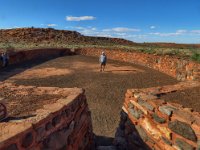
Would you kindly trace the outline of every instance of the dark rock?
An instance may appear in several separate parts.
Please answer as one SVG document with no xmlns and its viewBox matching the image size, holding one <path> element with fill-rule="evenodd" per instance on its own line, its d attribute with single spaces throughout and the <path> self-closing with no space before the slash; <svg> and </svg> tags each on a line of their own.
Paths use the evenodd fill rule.
<svg viewBox="0 0 200 150">
<path fill-rule="evenodd" d="M 44 136 L 45 136 L 45 131 L 46 133 L 45 127 L 40 127 L 36 129 L 37 136 L 36 137 L 36 142 L 37 142 L 41 141 Z"/>
<path fill-rule="evenodd" d="M 53 128 L 51 127 L 53 127 L 51 122 L 48 122 L 45 126 L 45 128 L 47 131 L 51 129 Z"/>
<path fill-rule="evenodd" d="M 18 150 L 17 145 L 15 144 L 11 144 L 13 145 L 9 145 L 6 149 L 5 147 L 5 150 Z"/>
<path fill-rule="evenodd" d="M 33 143 L 33 136 L 31 132 L 29 134 L 28 132 L 22 140 L 22 147 L 27 148 Z"/>
<path fill-rule="evenodd" d="M 184 137 L 195 142 L 197 141 L 197 138 L 193 130 L 190 126 L 190 125 L 187 124 L 183 122 L 181 122 L 177 120 L 176 121 L 170 122 L 168 124 L 169 128 L 174 132 L 182 136 L 183 137 Z"/>
<path fill-rule="evenodd" d="M 114 146 L 99 146 L 95 149 L 100 150 L 116 150 L 118 149 Z"/>
<path fill-rule="evenodd" d="M 154 120 L 159 123 L 165 123 L 167 121 L 165 119 L 160 117 L 156 114 L 155 113 L 152 115 Z"/>
<path fill-rule="evenodd" d="M 65 112 L 66 117 L 69 117 L 70 111 L 70 109 L 66 109 Z"/>
<path fill-rule="evenodd" d="M 119 149 L 126 149 L 127 147 L 127 140 L 126 142 L 125 138 L 119 137 L 115 137 L 114 141 L 114 145 Z"/>
<path fill-rule="evenodd" d="M 52 125 L 55 126 L 59 124 L 61 120 L 61 116 L 59 115 L 55 117 L 52 119 Z"/>
<path fill-rule="evenodd" d="M 175 142 L 178 147 L 182 150 L 194 150 L 194 147 L 186 142 L 180 139 L 176 139 L 176 141 Z"/>
</svg>

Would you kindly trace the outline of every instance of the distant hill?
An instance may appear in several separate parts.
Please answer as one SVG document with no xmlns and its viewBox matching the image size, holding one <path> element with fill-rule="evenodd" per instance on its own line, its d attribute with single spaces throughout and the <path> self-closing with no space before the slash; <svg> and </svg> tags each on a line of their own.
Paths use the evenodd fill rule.
<svg viewBox="0 0 200 150">
<path fill-rule="evenodd" d="M 133 46 L 152 47 L 156 47 L 161 48 L 159 47 L 166 48 L 200 48 L 200 44 L 186 44 L 166 43 L 136 43 L 128 40 L 117 38 L 99 37 L 85 36 L 76 31 L 60 30 L 56 30 L 52 28 L 17 28 L 15 29 L 1 29 L 0 32 L 0 43 L 5 43 L 20 44 L 24 44 L 29 45 L 27 44 L 34 45 L 46 44 L 55 45 L 64 45 L 62 44 L 71 45 L 75 44 L 78 45 L 87 45 L 108 46 L 113 46 L 117 45 L 128 46 Z"/>
<path fill-rule="evenodd" d="M 51 28 L 19 28 L 15 29 L 4 29 L 0 30 L 0 43 L 7 43 L 5 42 L 14 43 L 27 43 L 25 44 L 32 43 L 38 44 L 43 43 L 47 43 L 52 44 L 50 43 L 63 44 L 77 44 L 96 45 L 134 45 L 134 42 L 122 39 L 117 38 L 97 37 L 93 37 L 81 35 L 81 34 L 75 31 L 60 30 L 56 30 Z"/>
<path fill-rule="evenodd" d="M 155 54 L 160 55 L 174 55 L 178 56 L 192 59 L 200 62 L 200 44 L 187 44 L 165 43 L 136 43 L 128 40 L 117 38 L 99 37 L 85 36 L 76 31 L 60 30 L 56 30 L 52 28 L 19 28 L 15 29 L 4 29 L 0 30 L 0 51 L 10 50 L 8 51 L 25 49 L 44 48 L 77 48 L 90 47 L 94 48 L 96 47 L 104 49 L 106 48 L 111 49 L 115 49 L 127 51 L 135 51 L 139 52 Z"/>
</svg>

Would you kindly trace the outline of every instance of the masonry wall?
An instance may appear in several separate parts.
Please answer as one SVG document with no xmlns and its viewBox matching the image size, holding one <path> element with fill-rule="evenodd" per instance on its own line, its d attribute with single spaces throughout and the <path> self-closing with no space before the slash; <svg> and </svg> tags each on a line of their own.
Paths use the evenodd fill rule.
<svg viewBox="0 0 200 150">
<path fill-rule="evenodd" d="M 87 150 L 92 148 L 93 144 L 93 136 L 91 120 L 90 111 L 89 111 L 84 90 L 80 89 L 62 89 L 56 88 L 56 91 L 49 91 L 52 93 L 57 93 L 62 91 L 62 95 L 66 95 L 66 97 L 58 100 L 56 103 L 48 104 L 44 105 L 43 108 L 36 111 L 36 116 L 27 119 L 16 121 L 4 122 L 0 123 L 0 150 L 63 150 L 73 150 L 77 149 L 82 150 Z M 46 88 L 40 87 L 38 91 L 43 91 L 45 92 L 55 88 Z M 27 88 L 25 87 L 20 85 L 20 88 Z M 28 88 L 33 88 L 29 86 Z"/>
<path fill-rule="evenodd" d="M 167 102 L 161 99 L 160 100 L 158 95 L 172 92 L 184 88 L 188 88 L 188 86 L 198 86 L 198 83 L 180 83 L 176 85 L 160 87 L 156 88 L 128 90 L 125 97 L 125 101 L 122 110 L 121 117 L 121 121 L 116 133 L 115 143 L 118 147 L 122 148 L 133 149 L 145 149 L 168 150 L 189 150 L 200 149 L 200 112 L 194 112 L 189 108 L 183 108 L 181 105 Z"/>
<path fill-rule="evenodd" d="M 74 51 L 78 54 L 92 56 L 99 56 L 103 50 L 107 54 L 108 58 L 108 60 L 111 59 L 117 60 L 134 63 L 141 65 L 143 65 L 154 69 L 169 75 L 177 79 L 182 81 L 187 80 L 191 80 L 200 79 L 200 64 L 186 60 L 180 58 L 176 58 L 171 56 L 160 56 L 151 54 L 147 54 L 136 52 L 126 52 L 118 50 L 99 49 L 95 48 L 84 48 L 80 49 L 77 49 Z"/>
<path fill-rule="evenodd" d="M 22 63 L 22 62 L 34 59 L 45 58 L 53 58 L 65 55 L 73 55 L 74 53 L 69 49 L 52 49 L 48 48 L 50 49 L 37 49 L 27 50 L 10 52 L 9 55 L 9 64 L 13 64 Z M 1 67 L 1 63 L 0 65 Z"/>
</svg>

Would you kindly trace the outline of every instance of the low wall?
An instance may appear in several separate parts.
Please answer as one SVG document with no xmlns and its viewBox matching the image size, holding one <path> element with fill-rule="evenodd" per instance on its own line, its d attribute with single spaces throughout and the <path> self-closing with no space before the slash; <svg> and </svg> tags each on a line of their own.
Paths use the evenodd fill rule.
<svg viewBox="0 0 200 150">
<path fill-rule="evenodd" d="M 26 50 L 13 52 L 9 53 L 9 64 L 14 64 L 19 63 L 30 60 L 34 59 L 45 58 L 53 58 L 65 55 L 73 55 L 74 53 L 69 49 L 34 49 L 32 50 Z"/>
<path fill-rule="evenodd" d="M 111 59 L 117 60 L 134 63 L 146 66 L 152 68 L 169 75 L 177 79 L 182 81 L 187 80 L 191 80 L 200 79 L 200 64 L 186 60 L 177 58 L 174 58 L 170 56 L 161 56 L 136 52 L 126 52 L 118 50 L 99 49 L 95 48 L 84 48 L 80 49 L 76 49 L 75 52 L 78 54 L 92 56 L 99 56 L 103 50 L 106 54 L 108 56 L 108 60 Z"/>
<path fill-rule="evenodd" d="M 40 92 L 47 92 L 65 95 L 65 98 L 60 99 L 55 102 L 57 103 L 48 104 L 44 105 L 43 108 L 36 111 L 35 116 L 26 119 L 14 120 L 8 122 L 4 122 L 0 123 L 0 150 L 41 150 L 39 149 L 48 150 L 65 150 L 63 149 L 72 150 L 78 149 L 82 150 L 86 150 L 90 149 L 93 145 L 93 136 L 91 120 L 90 111 L 89 111 L 84 90 L 75 88 L 71 89 L 66 89 L 46 87 L 40 87 L 36 89 Z M 19 87 L 12 87 L 17 89 L 26 88 L 24 85 Z M 34 87 L 28 86 L 29 89 Z"/>
<path fill-rule="evenodd" d="M 138 89 L 128 90 L 125 97 L 125 101 L 122 109 L 120 126 L 117 130 L 116 134 L 115 143 L 118 147 L 132 149 L 145 149 L 168 150 L 189 150 L 200 149 L 200 112 L 193 112 L 192 109 L 184 108 L 178 104 L 167 102 L 161 99 L 159 99 L 159 95 L 169 93 L 175 91 L 198 86 L 200 83 L 192 82 L 183 82 L 176 85 L 145 89 Z"/>
</svg>

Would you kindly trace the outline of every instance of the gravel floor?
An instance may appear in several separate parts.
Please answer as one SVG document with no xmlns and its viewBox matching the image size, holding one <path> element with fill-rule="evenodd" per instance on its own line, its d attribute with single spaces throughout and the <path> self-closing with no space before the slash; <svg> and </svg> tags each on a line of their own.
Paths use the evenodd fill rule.
<svg viewBox="0 0 200 150">
<path fill-rule="evenodd" d="M 110 137 L 114 137 L 115 131 L 119 121 L 119 115 L 124 99 L 124 94 L 128 88 L 143 88 L 159 86 L 165 85 L 176 84 L 177 82 L 175 79 L 159 72 L 142 66 L 117 61 L 113 61 L 109 60 L 106 68 L 105 72 L 99 72 L 98 58 L 93 57 L 77 56 L 67 56 L 58 58 L 42 62 L 43 61 L 37 61 L 26 63 L 16 66 L 7 69 L 2 71 L 0 75 L 3 74 L 5 79 L 10 82 L 14 82 L 20 85 L 50 86 L 67 87 L 80 87 L 85 89 L 89 107 L 92 113 L 92 119 L 94 131 L 95 135 Z M 55 68 L 59 70 L 55 73 L 56 72 L 51 72 L 51 76 L 44 76 L 45 72 L 48 74 L 48 68 Z M 34 103 L 34 101 L 26 98 L 27 103 Z M 26 76 L 31 74 L 33 73 L 30 79 Z M 20 105 L 15 109 L 20 111 Z M 44 102 L 38 101 L 36 102 L 39 103 L 44 104 Z M 29 68 L 29 72 L 25 71 Z M 38 69 L 40 72 L 36 73 Z M 8 74 L 10 78 L 6 76 Z M 30 111 L 32 106 L 30 105 Z M 42 68 L 43 74 L 41 71 Z"/>
</svg>

